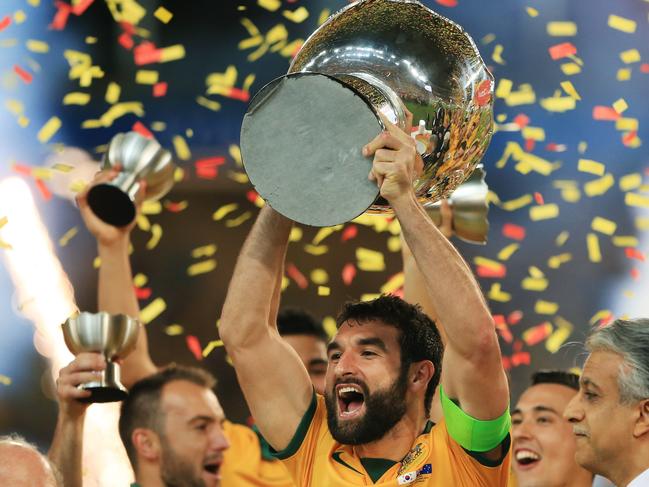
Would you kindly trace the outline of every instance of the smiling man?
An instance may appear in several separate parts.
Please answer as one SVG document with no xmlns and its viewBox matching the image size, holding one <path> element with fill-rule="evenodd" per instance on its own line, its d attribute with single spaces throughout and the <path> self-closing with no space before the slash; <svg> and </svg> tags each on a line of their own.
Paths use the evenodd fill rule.
<svg viewBox="0 0 649 487">
<path fill-rule="evenodd" d="M 582 467 L 607 478 L 619 487 L 649 487 L 649 319 L 618 320 L 607 326 L 595 330 L 586 341 L 586 347 L 590 353 L 586 361 L 580 381 L 579 393 L 572 399 L 565 411 L 565 416 L 572 424 L 577 443 L 576 460 Z"/>
<path fill-rule="evenodd" d="M 261 432 L 287 466 L 297 485 L 315 487 L 348 487 L 356 485 L 449 485 L 465 487 L 508 485 L 510 435 L 509 430 L 508 389 L 493 321 L 475 280 L 460 255 L 432 223 L 416 199 L 412 186 L 418 159 L 412 138 L 391 124 L 362 150 L 365 156 L 374 156 L 371 177 L 394 209 L 405 238 L 425 279 L 425 285 L 440 319 L 445 324 L 447 339 L 445 352 L 435 324 L 417 308 L 395 297 L 381 297 L 372 302 L 347 304 L 338 319 L 338 330 L 329 347 L 329 361 L 325 383 L 325 398 L 315 394 L 306 369 L 294 350 L 281 339 L 276 324 L 283 265 L 292 223 L 267 206 L 263 208 L 240 253 L 220 320 L 220 335 L 233 362 L 244 394 Z M 428 421 L 432 395 L 441 377 L 440 395 L 445 419 L 435 425 Z"/>
<path fill-rule="evenodd" d="M 558 371 L 541 371 L 532 375 L 532 385 L 524 391 L 512 413 L 513 458 L 512 465 L 518 487 L 591 487 L 593 480 L 593 474 L 578 465 L 574 458 L 576 446 L 570 423 L 563 418 L 563 413 L 570 400 L 576 395 L 579 388 L 579 376 L 570 372 Z"/>
</svg>

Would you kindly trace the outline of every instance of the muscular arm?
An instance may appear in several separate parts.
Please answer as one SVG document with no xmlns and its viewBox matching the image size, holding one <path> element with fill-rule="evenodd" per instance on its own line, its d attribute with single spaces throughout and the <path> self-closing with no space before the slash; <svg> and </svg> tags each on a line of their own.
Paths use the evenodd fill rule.
<svg viewBox="0 0 649 487">
<path fill-rule="evenodd" d="M 278 287 L 281 283 L 281 274 L 292 223 L 266 205 L 261 211 L 240 253 L 223 307 L 219 331 L 228 353 L 232 360 L 241 386 L 252 414 L 262 434 L 277 451 L 287 447 L 308 407 L 312 398 L 313 389 L 307 372 L 295 351 L 281 339 L 276 327 L 277 302 L 279 298 Z"/>
</svg>

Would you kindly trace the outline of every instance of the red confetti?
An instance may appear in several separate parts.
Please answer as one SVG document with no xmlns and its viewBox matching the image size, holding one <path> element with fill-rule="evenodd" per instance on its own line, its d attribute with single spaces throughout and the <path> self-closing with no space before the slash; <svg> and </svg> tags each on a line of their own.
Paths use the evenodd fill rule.
<svg viewBox="0 0 649 487">
<path fill-rule="evenodd" d="M 138 133 L 147 138 L 151 139 L 155 138 L 153 134 L 142 122 L 138 121 L 132 126 L 132 130 Z"/>
<path fill-rule="evenodd" d="M 218 175 L 218 166 L 225 164 L 225 158 L 221 156 L 216 157 L 200 159 L 195 162 L 196 174 L 199 178 L 206 179 L 215 179 Z"/>
<path fill-rule="evenodd" d="M 458 1 L 456 0 L 436 0 L 436 4 L 437 3 L 440 5 L 447 7 L 455 7 L 458 5 Z"/>
<path fill-rule="evenodd" d="M 509 223 L 507 223 L 503 226 L 502 233 L 505 237 L 521 241 L 525 238 L 526 234 L 526 230 L 524 227 Z"/>
<path fill-rule="evenodd" d="M 523 343 L 522 341 L 517 339 L 514 343 L 513 346 L 513 351 L 517 353 L 521 351 L 523 347 Z"/>
<path fill-rule="evenodd" d="M 290 263 L 286 266 L 286 272 L 289 278 L 293 279 L 300 289 L 305 289 L 308 287 L 308 281 L 305 277 L 294 264 Z"/>
<path fill-rule="evenodd" d="M 118 38 L 118 43 L 127 50 L 129 50 L 133 48 L 134 44 L 133 38 L 127 32 L 123 32 Z"/>
<path fill-rule="evenodd" d="M 138 45 L 134 50 L 134 58 L 136 65 L 141 65 L 155 63 L 159 62 L 162 58 L 162 50 L 156 48 L 155 44 L 151 42 L 145 41 Z"/>
<path fill-rule="evenodd" d="M 526 127 L 530 122 L 530 118 L 527 115 L 523 114 L 518 114 L 514 119 L 514 123 L 520 127 L 521 129 Z"/>
<path fill-rule="evenodd" d="M 519 352 L 511 356 L 511 362 L 513 367 L 516 367 L 520 365 L 530 365 L 531 361 L 531 356 L 529 352 Z"/>
<path fill-rule="evenodd" d="M 595 120 L 614 121 L 618 120 L 620 117 L 620 115 L 614 108 L 605 106 L 595 106 L 593 109 L 593 117 Z"/>
<path fill-rule="evenodd" d="M 31 174 L 32 170 L 30 166 L 17 163 L 12 165 L 12 170 L 17 173 L 20 174 L 27 176 L 31 176 Z"/>
<path fill-rule="evenodd" d="M 198 339 L 198 338 L 192 335 L 186 335 L 186 344 L 189 349 L 193 354 L 197 360 L 201 361 L 203 358 L 202 352 L 202 348 Z"/>
<path fill-rule="evenodd" d="M 119 24 L 123 31 L 128 34 L 130 35 L 134 35 L 135 33 L 135 29 L 134 25 L 126 21 L 120 21 Z"/>
<path fill-rule="evenodd" d="M 545 322 L 531 328 L 526 331 L 524 335 L 526 344 L 529 346 L 533 346 L 539 343 L 544 340 L 552 333 L 552 329 L 551 325 L 547 326 L 549 322 Z"/>
<path fill-rule="evenodd" d="M 94 1 L 95 0 L 81 0 L 81 1 L 72 7 L 72 13 L 78 16 L 82 15 L 87 9 Z"/>
<path fill-rule="evenodd" d="M 244 102 L 248 102 L 250 98 L 250 93 L 247 91 L 237 88 L 232 87 L 234 88 L 231 88 L 226 96 L 232 99 L 239 100 Z"/>
<path fill-rule="evenodd" d="M 342 280 L 346 286 L 352 285 L 351 284 L 356 275 L 356 266 L 352 263 L 347 263 L 342 270 Z"/>
<path fill-rule="evenodd" d="M 0 21 L 0 31 L 1 31 L 8 27 L 11 23 L 11 18 L 10 16 L 6 16 L 1 20 Z"/>
<path fill-rule="evenodd" d="M 163 97 L 166 95 L 168 86 L 167 82 L 159 82 L 153 85 L 153 96 L 156 97 Z"/>
<path fill-rule="evenodd" d="M 503 368 L 507 371 L 509 371 L 511 368 L 511 361 L 509 357 L 502 356 L 502 362 Z"/>
<path fill-rule="evenodd" d="M 178 213 L 182 211 L 186 208 L 187 205 L 182 202 L 178 202 L 164 201 L 163 206 L 170 212 L 174 213 Z"/>
<path fill-rule="evenodd" d="M 568 149 L 567 148 L 564 144 L 558 144 L 551 142 L 546 145 L 545 150 L 551 152 L 564 152 Z"/>
<path fill-rule="evenodd" d="M 479 277 L 486 278 L 501 278 L 506 276 L 506 268 L 502 263 L 498 267 L 492 266 L 479 265 L 476 269 L 476 273 Z"/>
<path fill-rule="evenodd" d="M 631 131 L 623 136 L 622 140 L 623 144 L 628 146 L 629 145 L 634 141 L 637 136 L 637 131 L 633 130 L 635 131 Z"/>
<path fill-rule="evenodd" d="M 43 180 L 39 179 L 35 179 L 35 182 L 38 189 L 41 194 L 41 195 L 45 201 L 50 201 L 52 198 L 52 194 L 48 187 L 46 185 Z"/>
<path fill-rule="evenodd" d="M 507 319 L 508 324 L 511 326 L 517 325 L 522 319 L 523 315 L 522 311 L 519 310 L 511 312 L 508 316 Z"/>
<path fill-rule="evenodd" d="M 638 269 L 634 268 L 635 269 L 631 269 L 630 273 L 633 279 L 637 281 L 638 280 L 640 279 L 640 272 Z"/>
<path fill-rule="evenodd" d="M 645 256 L 643 253 L 636 249 L 629 247 L 625 249 L 626 258 L 638 260 L 642 262 L 645 262 Z"/>
<path fill-rule="evenodd" d="M 498 331 L 502 339 L 507 343 L 513 343 L 513 336 L 506 323 L 504 315 L 495 315 L 493 316 L 496 328 Z"/>
<path fill-rule="evenodd" d="M 548 49 L 550 55 L 553 60 L 557 60 L 563 58 L 573 55 L 577 54 L 577 49 L 570 41 L 565 43 L 559 44 L 552 46 Z"/>
<path fill-rule="evenodd" d="M 643 73 L 649 73 L 649 63 L 644 63 L 640 65 L 640 71 Z"/>
<path fill-rule="evenodd" d="M 55 4 L 57 11 L 49 27 L 54 30 L 63 30 L 65 27 L 70 14 L 73 8 L 68 4 L 60 1 L 56 1 Z"/>
<path fill-rule="evenodd" d="M 540 193 L 536 192 L 535 191 L 534 196 L 535 202 L 539 205 L 545 205 L 543 196 Z"/>
<path fill-rule="evenodd" d="M 533 139 L 529 139 L 529 138 L 525 140 L 525 149 L 527 152 L 531 152 L 534 150 L 536 143 Z"/>
<path fill-rule="evenodd" d="M 152 289 L 150 288 L 140 288 L 136 286 L 134 286 L 135 294 L 137 299 L 140 300 L 145 300 L 149 299 L 152 293 Z"/>
<path fill-rule="evenodd" d="M 254 204 L 257 200 L 258 194 L 255 190 L 250 190 L 246 193 L 246 197 L 248 200 L 249 201 Z"/>
<path fill-rule="evenodd" d="M 358 229 L 356 225 L 348 225 L 343 231 L 341 237 L 341 242 L 345 242 L 354 238 L 358 235 Z"/>
<path fill-rule="evenodd" d="M 14 72 L 27 84 L 31 83 L 33 79 L 33 76 L 28 72 L 23 69 L 19 66 L 14 64 L 13 68 Z"/>
</svg>

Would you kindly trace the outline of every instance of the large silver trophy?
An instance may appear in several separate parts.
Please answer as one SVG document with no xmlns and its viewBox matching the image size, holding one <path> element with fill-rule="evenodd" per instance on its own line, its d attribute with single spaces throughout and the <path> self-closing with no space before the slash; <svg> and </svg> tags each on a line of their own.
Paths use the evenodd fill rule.
<svg viewBox="0 0 649 487">
<path fill-rule="evenodd" d="M 241 147 L 245 168 L 253 185 L 272 207 L 289 218 L 305 224 L 323 226 L 344 223 L 366 211 L 382 213 L 390 210 L 386 201 L 380 198 L 376 185 L 367 179 L 373 161 L 361 155 L 361 148 L 384 128 L 380 113 L 403 130 L 411 130 L 407 121 L 411 113 L 415 127 L 411 131 L 423 160 L 423 169 L 414 186 L 421 203 L 433 202 L 447 196 L 472 173 L 488 146 L 493 130 L 493 79 L 472 40 L 460 26 L 432 11 L 416 0 L 359 0 L 336 13 L 311 35 L 294 59 L 287 74 L 269 83 L 254 97 L 244 118 L 241 131 Z"/>
<path fill-rule="evenodd" d="M 146 200 L 157 200 L 166 194 L 173 186 L 175 169 L 170 152 L 162 148 L 155 139 L 145 137 L 136 132 L 116 134 L 112 139 L 102 161 L 102 169 L 112 169 L 119 168 L 120 173 L 112 181 L 94 186 L 88 192 L 88 204 L 96 215 L 104 221 L 115 226 L 125 226 L 132 222 L 136 214 L 135 198 L 140 189 L 142 180 L 146 181 Z"/>
<path fill-rule="evenodd" d="M 93 313 L 84 312 L 67 320 L 62 326 L 65 343 L 70 351 L 76 355 L 83 352 L 91 352 L 102 353 L 106 360 L 106 369 L 92 382 L 81 384 L 80 388 L 91 391 L 91 396 L 81 399 L 82 402 L 103 403 L 123 400 L 129 392 L 122 384 L 120 378 L 120 368 L 116 361 L 125 357 L 134 350 L 141 325 L 139 321 L 125 315 L 112 315 L 105 312 Z"/>
</svg>

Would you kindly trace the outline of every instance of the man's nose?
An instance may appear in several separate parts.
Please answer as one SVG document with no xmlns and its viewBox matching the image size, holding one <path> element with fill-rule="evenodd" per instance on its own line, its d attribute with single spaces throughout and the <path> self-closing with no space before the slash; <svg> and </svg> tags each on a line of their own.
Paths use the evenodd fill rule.
<svg viewBox="0 0 649 487">
<path fill-rule="evenodd" d="M 575 423 L 580 422 L 583 418 L 583 412 L 579 406 L 579 397 L 581 393 L 578 393 L 572 398 L 566 407 L 563 413 L 563 417 L 571 423 Z"/>
</svg>

